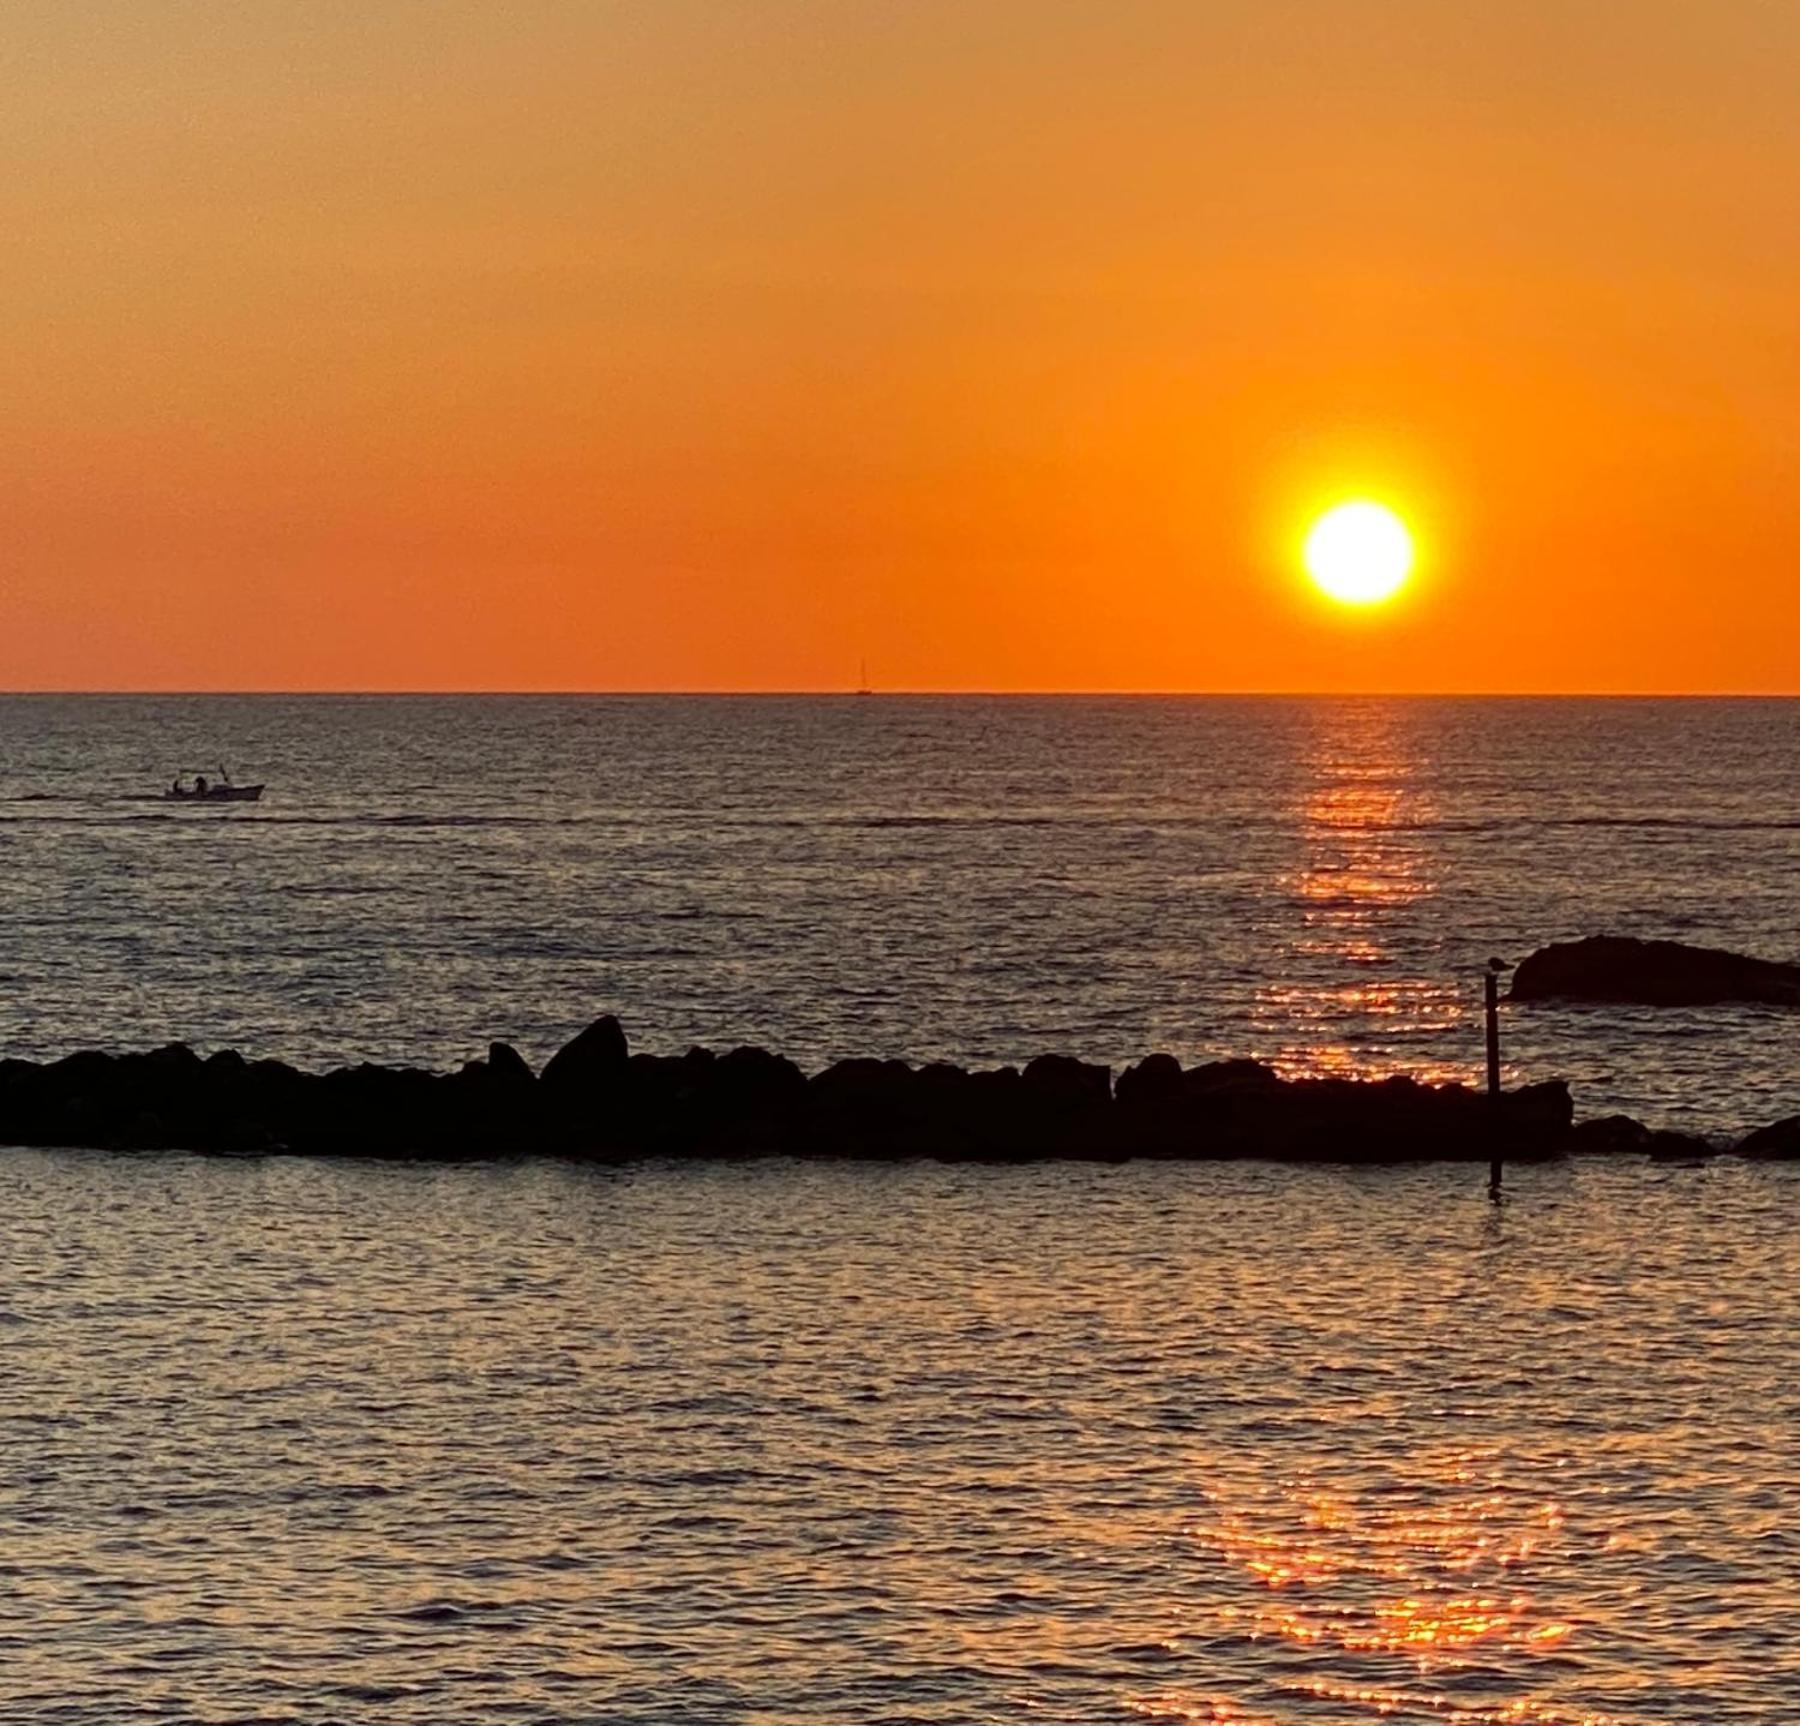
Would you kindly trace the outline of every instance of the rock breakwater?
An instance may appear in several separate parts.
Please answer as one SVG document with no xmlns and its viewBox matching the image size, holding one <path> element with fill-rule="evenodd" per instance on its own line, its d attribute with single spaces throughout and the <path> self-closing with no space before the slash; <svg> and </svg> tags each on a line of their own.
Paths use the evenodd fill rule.
<svg viewBox="0 0 1800 1726">
<path fill-rule="evenodd" d="M 1222 1061 L 1184 1068 L 1170 1055 L 1156 1053 L 1118 1073 L 1060 1054 L 990 1071 L 872 1059 L 847 1059 L 809 1076 L 785 1057 L 754 1047 L 663 1056 L 632 1052 L 617 1020 L 600 1018 L 537 1072 L 507 1043 L 449 1074 L 363 1064 L 317 1075 L 227 1050 L 204 1058 L 182 1044 L 122 1056 L 91 1050 L 48 1063 L 0 1060 L 0 1143 L 54 1146 L 447 1158 L 537 1152 L 583 1157 L 767 1154 L 960 1159 L 1273 1157 L 1346 1162 L 1550 1157 L 1579 1151 L 1700 1156 L 1721 1147 L 1616 1117 L 1576 1125 L 1569 1089 L 1557 1080 L 1490 1097 L 1464 1087 L 1409 1080 L 1285 1079 L 1255 1060 Z M 1748 1154 L 1791 1155 L 1800 1144 L 1800 1121 L 1764 1129 L 1741 1146 Z"/>
</svg>

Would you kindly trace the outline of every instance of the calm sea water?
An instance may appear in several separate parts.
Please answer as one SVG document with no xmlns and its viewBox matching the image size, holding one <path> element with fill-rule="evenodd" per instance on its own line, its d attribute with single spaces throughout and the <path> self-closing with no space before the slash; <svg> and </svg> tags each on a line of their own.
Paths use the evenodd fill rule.
<svg viewBox="0 0 1800 1726">
<path fill-rule="evenodd" d="M 1275 1726 L 1447 1721 L 1459 1726 L 1780 1726 L 1800 1699 L 1800 1252 L 1800 1166 L 1593 1163 L 1518 1169 L 1499 1209 L 1463 1168 L 1338 1171 L 1265 1165 L 980 1167 L 645 1163 L 614 1171 L 532 1161 L 451 1167 L 8 1151 L 0 1160 L 0 1716 L 12 1726 L 604 1723 L 608 1726 L 1166 1722 Z"/>
<path fill-rule="evenodd" d="M 1545 941 L 1605 930 L 1712 942 L 1800 959 L 1800 701 L 1579 701 L 596 698 L 13 698 L 0 705 L 0 1050 L 39 1055 L 178 1039 L 326 1064 L 369 1057 L 450 1066 L 502 1036 L 539 1060 L 600 1011 L 617 1010 L 643 1048 L 762 1041 L 812 1066 L 854 1052 L 993 1063 L 1056 1049 L 1117 1063 L 1163 1047 L 1182 1057 L 1259 1054 L 1292 1071 L 1473 1076 L 1479 1060 L 1478 973 L 1491 953 L 1514 959 Z M 1570 1076 L 1584 1113 L 1622 1108 L 1671 1124 L 1730 1132 L 1800 1109 L 1794 1014 L 1748 1007 L 1689 1012 L 1541 1009 L 1510 1015 L 1508 1053 L 1516 1077 Z M 174 774 L 220 760 L 270 789 L 255 808 L 173 809 L 145 799 Z"/>
<path fill-rule="evenodd" d="M 1119 1167 L 497 1162 L 449 1167 L 0 1151 L 0 1720 L 20 1726 L 313 1726 L 381 1718 L 403 1726 L 902 1726 L 1024 1721 L 1346 1726 L 1387 1719 L 1471 1726 L 1771 1726 L 1800 1694 L 1798 1170 L 1592 1162 L 1515 1170 L 1498 1208 L 1464 1168 Z M 18 700 L 0 704 L 0 1047 L 39 1053 L 182 1038 L 324 1062 L 366 1056 L 450 1064 L 502 1034 L 542 1057 L 599 1010 L 619 1010 L 646 1047 L 762 1040 L 814 1064 L 852 1051 L 999 1061 L 1054 1047 L 1091 1056 L 1264 1054 L 1296 1072 L 1473 1071 L 1475 979 L 1487 956 L 1601 928 L 1683 936 L 1785 955 L 1800 846 L 1800 704 L 813 700 Z M 1515 1072 L 1570 1074 L 1584 1103 L 1726 1129 L 1800 1108 L 1791 1014 L 1536 1011 L 1508 1015 Z M 271 789 L 256 809 L 167 809 L 145 794 L 218 756 Z"/>
</svg>

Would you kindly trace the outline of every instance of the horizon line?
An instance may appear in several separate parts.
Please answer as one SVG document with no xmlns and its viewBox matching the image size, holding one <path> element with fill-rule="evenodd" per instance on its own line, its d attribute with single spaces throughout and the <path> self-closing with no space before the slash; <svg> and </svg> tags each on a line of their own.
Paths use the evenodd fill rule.
<svg viewBox="0 0 1800 1726">
<path fill-rule="evenodd" d="M 48 697 L 93 698 L 147 697 L 302 698 L 311 697 L 388 698 L 635 699 L 974 699 L 1313 700 L 1336 699 L 1455 700 L 1800 700 L 1800 689 L 1377 689 L 1243 689 L 1072 687 L 991 688 L 927 686 L 868 689 L 848 686 L 659 687 L 655 688 L 448 686 L 177 687 L 173 685 L 100 687 L 44 686 L 0 688 L 0 699 Z"/>
</svg>

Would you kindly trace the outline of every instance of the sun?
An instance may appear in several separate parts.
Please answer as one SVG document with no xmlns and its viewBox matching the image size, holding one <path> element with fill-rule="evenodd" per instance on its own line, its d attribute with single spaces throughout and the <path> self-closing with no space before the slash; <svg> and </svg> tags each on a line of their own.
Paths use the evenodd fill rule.
<svg viewBox="0 0 1800 1726">
<path fill-rule="evenodd" d="M 1339 504 L 1320 517 L 1308 532 L 1303 551 L 1305 567 L 1318 588 L 1333 599 L 1355 606 L 1375 605 L 1392 597 L 1407 579 L 1414 562 L 1412 536 L 1399 516 L 1385 505 L 1363 499 Z"/>
</svg>

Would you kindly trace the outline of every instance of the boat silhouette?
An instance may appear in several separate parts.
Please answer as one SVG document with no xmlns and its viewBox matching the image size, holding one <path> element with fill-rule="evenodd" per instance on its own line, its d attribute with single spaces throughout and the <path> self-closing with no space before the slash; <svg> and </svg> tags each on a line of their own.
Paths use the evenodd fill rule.
<svg viewBox="0 0 1800 1726">
<path fill-rule="evenodd" d="M 209 781 L 204 775 L 195 773 L 193 786 L 184 785 L 185 773 L 180 774 L 161 795 L 164 801 L 218 803 L 259 801 L 265 788 L 265 784 L 238 785 L 233 783 L 227 770 L 220 766 L 218 782 Z"/>
</svg>

